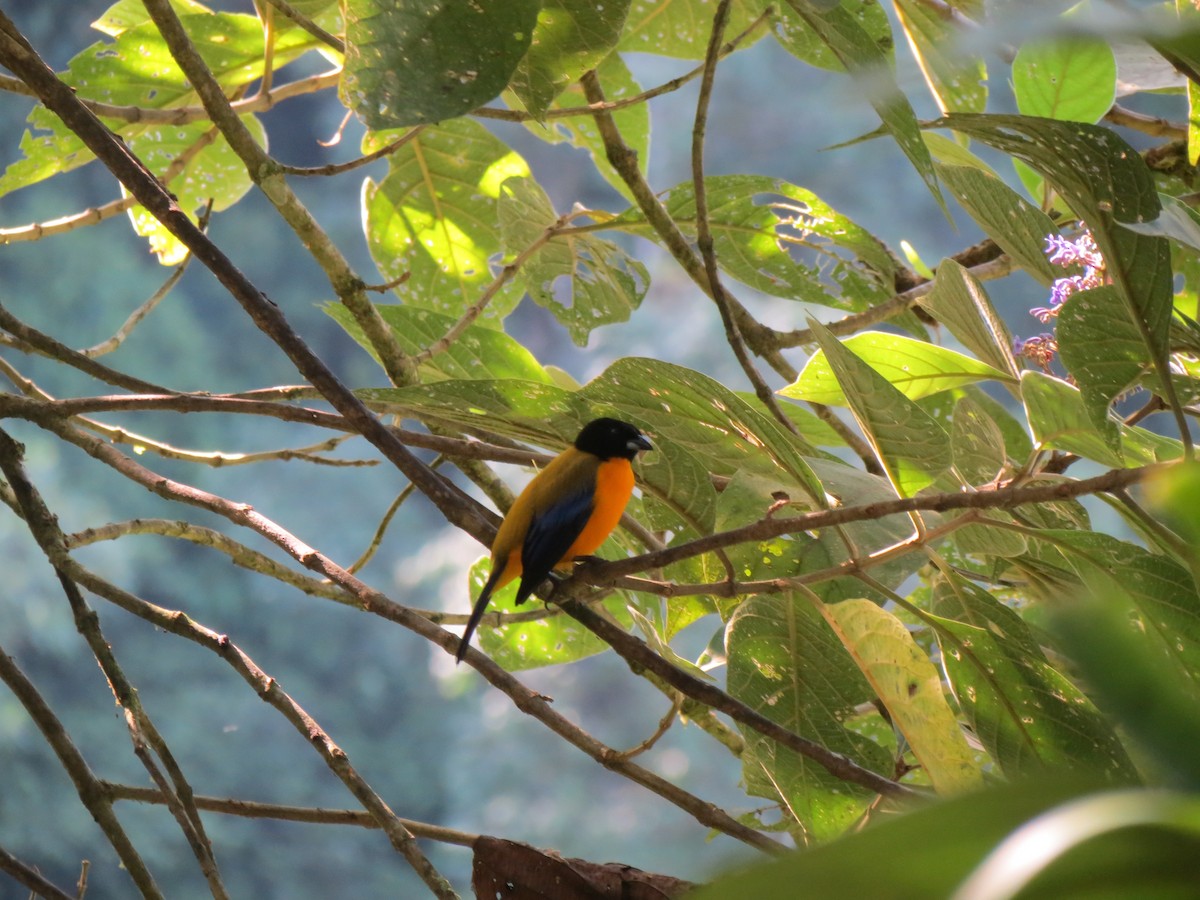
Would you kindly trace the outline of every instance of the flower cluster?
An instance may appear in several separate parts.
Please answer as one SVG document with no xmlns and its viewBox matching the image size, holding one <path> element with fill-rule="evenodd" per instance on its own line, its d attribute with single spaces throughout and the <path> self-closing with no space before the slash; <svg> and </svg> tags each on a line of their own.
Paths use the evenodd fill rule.
<svg viewBox="0 0 1200 900">
<path fill-rule="evenodd" d="M 1056 318 L 1063 303 L 1074 293 L 1108 284 L 1105 262 L 1090 232 L 1085 229 L 1074 241 L 1057 234 L 1047 235 L 1045 251 L 1050 262 L 1061 267 L 1083 266 L 1083 274 L 1071 274 L 1055 280 L 1052 284 L 1048 307 L 1033 307 L 1029 312 L 1045 324 Z M 1014 353 L 1031 361 L 1047 372 L 1058 347 L 1054 334 L 1045 333 L 1036 337 L 1014 340 Z"/>
<path fill-rule="evenodd" d="M 1058 349 L 1057 341 L 1054 335 L 1050 333 L 1043 334 L 1025 339 L 1014 339 L 1013 346 L 1014 353 L 1035 363 L 1048 374 L 1050 373 L 1050 363 L 1053 359 Z"/>
</svg>

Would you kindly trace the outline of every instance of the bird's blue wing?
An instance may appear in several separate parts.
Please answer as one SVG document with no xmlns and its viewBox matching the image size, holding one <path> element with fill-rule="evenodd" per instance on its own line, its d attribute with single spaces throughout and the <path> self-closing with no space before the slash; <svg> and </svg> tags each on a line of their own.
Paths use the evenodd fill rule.
<svg viewBox="0 0 1200 900">
<path fill-rule="evenodd" d="M 594 488 L 584 487 L 558 498 L 551 506 L 533 517 L 524 542 L 522 552 L 522 577 L 515 603 L 522 603 L 550 573 L 585 528 L 594 508 Z"/>
</svg>

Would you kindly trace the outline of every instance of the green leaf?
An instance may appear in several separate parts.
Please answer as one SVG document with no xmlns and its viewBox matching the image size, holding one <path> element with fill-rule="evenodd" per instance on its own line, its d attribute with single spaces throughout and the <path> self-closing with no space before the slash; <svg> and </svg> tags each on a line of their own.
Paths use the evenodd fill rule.
<svg viewBox="0 0 1200 900">
<path fill-rule="evenodd" d="M 908 515 L 900 513 L 843 525 L 838 529 L 822 529 L 818 535 L 823 561 L 814 553 L 796 573 L 801 574 L 819 569 L 826 569 L 844 562 L 846 555 L 845 535 L 859 551 L 872 552 L 893 546 L 913 535 L 913 523 Z M 866 504 L 887 502 L 895 499 L 895 490 L 885 478 L 867 473 L 838 460 L 810 459 L 809 464 L 830 496 L 835 498 L 841 506 L 858 506 Z M 904 554 L 872 565 L 872 577 L 889 590 L 897 590 L 922 564 L 918 554 Z M 865 592 L 863 582 L 851 576 L 822 583 L 815 588 L 827 603 L 867 595 L 883 604 L 888 597 Z M 937 514 L 924 514 L 925 522 L 937 522 Z"/>
<path fill-rule="evenodd" d="M 1003 527 L 989 526 L 988 522 L 995 522 L 999 525 L 1010 524 L 1014 521 L 1013 516 L 1005 512 L 988 510 L 979 512 L 977 523 L 965 525 L 954 532 L 954 544 L 963 555 L 976 557 L 987 563 L 995 563 L 997 558 L 1004 559 L 1019 557 L 1026 553 L 1028 546 L 1026 538 L 1021 534 Z"/>
<path fill-rule="evenodd" d="M 977 386 L 969 386 L 961 392 L 979 405 L 995 424 L 1003 437 L 1003 448 L 1008 459 L 1025 461 L 1033 451 L 1033 447 L 1024 416 L 1017 417 L 1003 404 Z"/>
<path fill-rule="evenodd" d="M 212 199 L 212 209 L 217 212 L 230 208 L 250 190 L 252 181 L 242 161 L 220 134 L 215 134 L 210 122 L 197 122 L 139 136 L 129 142 L 130 149 L 154 172 L 164 171 L 183 153 L 199 143 L 203 148 L 192 157 L 183 173 L 171 181 L 170 187 L 179 207 L 195 223 L 198 212 Z M 178 265 L 188 254 L 187 248 L 139 204 L 129 211 L 135 232 L 149 241 L 151 251 L 155 253 L 162 265 Z M 266 147 L 267 133 L 256 116 L 244 116 L 240 119 L 260 145 Z"/>
<path fill-rule="evenodd" d="M 715 6 L 708 0 L 632 0 L 619 48 L 623 52 L 640 52 L 685 59 L 703 59 L 711 31 Z M 727 40 L 744 31 L 768 4 L 767 0 L 750 0 L 733 4 L 726 30 Z M 756 39 L 767 31 L 764 27 L 755 34 Z"/>
<path fill-rule="evenodd" d="M 943 665 L 953 691 L 975 734 L 1007 777 L 1029 776 L 1047 768 L 1103 773 L 1119 780 L 1133 780 L 1137 773 L 1109 723 L 1081 691 L 1063 673 L 1050 664 L 1027 624 L 1012 610 L 997 601 L 990 593 L 955 575 L 935 585 L 935 620 Z"/>
<path fill-rule="evenodd" d="M 815 67 L 841 72 L 846 69 L 839 57 L 814 28 L 809 25 L 796 11 L 783 3 L 775 12 L 773 34 L 780 44 L 800 60 Z M 842 7 L 860 21 L 865 31 L 884 56 L 891 58 L 895 46 L 889 21 L 881 5 L 875 0 L 843 0 Z"/>
<path fill-rule="evenodd" d="M 1055 377 L 1027 370 L 1022 376 L 1021 395 L 1034 439 L 1041 448 L 1056 449 L 1074 453 L 1109 466 L 1122 466 L 1120 433 L 1116 422 L 1106 417 L 1102 429 L 1098 429 L 1093 419 L 1088 415 L 1078 389 Z"/>
<path fill-rule="evenodd" d="M 480 647 L 507 671 L 520 671 L 574 662 L 608 650 L 610 646 L 570 616 L 558 614 L 525 622 L 514 622 L 492 628 L 485 618 L 478 630 Z M 494 593 L 488 612 L 513 613 L 527 612 L 541 605 L 535 597 L 521 606 L 513 604 L 518 586 L 514 583 Z M 633 624 L 625 594 L 618 592 L 601 604 L 607 614 L 627 628 Z M 470 573 L 471 597 L 477 597 L 491 569 L 486 556 L 473 566 Z M 625 555 L 616 538 L 609 538 L 596 554 L 611 559 Z"/>
<path fill-rule="evenodd" d="M 435 355 L 421 365 L 419 372 L 423 383 L 452 379 L 512 379 L 553 384 L 551 377 L 527 349 L 506 334 L 494 329 L 470 326 L 444 351 Z M 403 351 L 410 355 L 418 354 L 443 337 L 455 323 L 455 319 L 427 310 L 402 306 L 390 305 L 376 307 Z M 340 304 L 330 303 L 322 307 L 362 346 L 375 357 L 375 351 L 347 308 Z"/>
<path fill-rule="evenodd" d="M 848 349 L 821 324 L 810 318 L 809 323 L 814 332 L 851 409 L 888 473 L 889 477 L 900 496 L 910 496 L 930 484 L 949 468 L 952 461 L 948 436 L 936 421 L 869 365 Z"/>
<path fill-rule="evenodd" d="M 142 0 L 118 0 L 96 20 L 91 23 L 92 28 L 111 37 L 117 37 L 125 31 L 152 20 Z M 209 8 L 193 0 L 168 0 L 177 15 L 205 14 L 212 12 Z"/>
<path fill-rule="evenodd" d="M 1059 231 L 1048 215 L 1026 201 L 1000 179 L 977 168 L 958 165 L 939 165 L 937 169 L 939 177 L 956 199 L 990 238 L 1040 283 L 1048 285 L 1062 273 L 1048 262 L 1045 252 L 1046 237 Z"/>
<path fill-rule="evenodd" d="M 529 168 L 522 157 L 473 120 L 456 120 L 438 128 L 427 128 L 390 156 L 390 173 L 378 184 L 368 180 L 363 189 L 364 219 L 369 249 L 384 278 L 390 281 L 409 275 L 394 291 L 405 304 L 430 309 L 458 318 L 496 277 L 489 262 L 502 250 L 498 208 L 501 183 L 512 177 L 529 177 Z M 481 316 L 480 324 L 494 323 L 511 312 L 522 296 L 521 286 L 510 283 L 499 292 Z M 386 141 L 387 135 L 369 135 L 369 142 Z"/>
<path fill-rule="evenodd" d="M 399 4 L 386 0 L 346 0 L 346 61 L 339 89 L 340 98 L 373 130 L 439 122 L 461 116 L 499 96 L 530 46 L 541 3 L 536 0 L 473 0 L 469 4 L 447 0 L 412 0 Z"/>
<path fill-rule="evenodd" d="M 841 343 L 911 401 L 978 381 L 994 379 L 1006 382 L 1015 382 L 1014 378 L 986 364 L 944 347 L 893 334 L 872 331 L 862 333 L 846 339 Z M 818 351 L 808 361 L 795 383 L 780 390 L 784 396 L 830 405 L 846 405 L 847 401 L 831 363 L 823 351 Z"/>
<path fill-rule="evenodd" d="M 986 70 L 982 60 L 965 52 L 962 26 L 919 2 L 912 0 L 897 0 L 896 12 L 927 84 L 941 112 L 983 112 L 987 104 Z M 966 4 L 954 3 L 950 7 L 956 8 Z"/>
<path fill-rule="evenodd" d="M 1200 743 L 1200 696 L 1195 683 L 1179 678 L 1173 668 L 1146 636 L 1129 627 L 1128 614 L 1118 596 L 1111 592 L 1084 598 L 1055 610 L 1050 619 L 1050 628 L 1059 637 L 1063 649 L 1098 696 L 1105 710 L 1121 724 L 1141 750 L 1151 754 L 1169 781 L 1186 785 L 1193 790 L 1200 788 L 1200 759 L 1195 752 Z"/>
<path fill-rule="evenodd" d="M 890 817 L 825 846 L 796 853 L 721 877 L 690 895 L 688 900 L 726 900 L 731 897 L 752 897 L 756 900 L 794 900 L 800 885 L 805 895 L 819 898 L 864 897 L 904 900 L 954 896 L 955 889 L 1009 833 L 1058 803 L 1079 795 L 1088 783 L 1057 777 L 1014 785 L 1007 785 L 917 809 L 900 816 Z M 1154 870 L 1138 870 L 1144 885 Z M 1040 900 L 1081 894 L 1040 895 Z M 1180 862 L 1194 859 L 1194 852 Z"/>
<path fill-rule="evenodd" d="M 848 729 L 845 722 L 859 705 L 873 698 L 868 684 L 830 628 L 809 602 L 790 595 L 752 597 L 739 606 L 726 629 L 726 651 L 729 659 L 728 688 L 730 694 L 777 723 L 880 773 L 891 769 L 888 755 L 881 746 Z M 781 802 L 802 826 L 805 835 L 817 840 L 838 835 L 861 815 L 873 795 L 833 777 L 820 765 L 778 745 L 749 729 L 745 729 L 746 749 L 742 756 L 743 777 L 749 793 Z"/>
<path fill-rule="evenodd" d="M 744 469 L 775 480 L 794 495 L 793 499 L 815 505 L 823 503 L 824 487 L 804 457 L 813 449 L 717 381 L 691 369 L 650 358 L 626 358 L 617 361 L 581 391 L 584 397 L 650 429 L 651 436 L 661 436 L 662 443 L 686 450 L 702 461 L 708 473 L 729 475 Z"/>
<path fill-rule="evenodd" d="M 892 723 L 900 730 L 938 794 L 955 794 L 981 786 L 981 773 L 942 691 L 941 681 L 936 668 L 899 619 L 869 600 L 854 599 L 821 607 L 824 615 L 890 714 Z"/>
<path fill-rule="evenodd" d="M 1105 39 L 1073 35 L 1027 42 L 1020 48 L 1012 65 L 1013 89 L 1018 109 L 1023 115 L 1091 123 L 1097 122 L 1111 109 L 1115 96 L 1117 68 L 1112 49 Z"/>
<path fill-rule="evenodd" d="M 955 468 L 969 485 L 979 486 L 994 482 L 1003 471 L 1006 461 L 1005 444 L 1000 429 L 982 406 L 968 397 L 962 397 L 956 403 L 952 418 L 951 443 Z"/>
<path fill-rule="evenodd" d="M 839 5 L 832 6 L 812 0 L 786 0 L 786 4 L 816 32 L 850 73 L 856 77 L 887 130 L 907 157 L 939 204 L 944 204 L 929 151 L 922 138 L 917 117 L 908 100 L 896 85 L 889 66 L 890 54 L 884 52 L 853 11 Z"/>
<path fill-rule="evenodd" d="M 1183 244 L 1195 250 L 1200 250 L 1200 215 L 1183 201 L 1171 195 L 1160 193 L 1159 198 L 1162 208 L 1159 217 L 1153 221 L 1141 223 L 1120 223 L 1126 228 L 1143 234 L 1161 236 Z"/>
<path fill-rule="evenodd" d="M 860 310 L 893 297 L 895 263 L 885 247 L 873 235 L 821 201 L 815 194 L 780 179 L 751 175 L 706 177 L 705 185 L 714 250 L 721 268 L 742 282 L 767 294 L 838 308 Z M 670 190 L 663 203 L 674 220 L 690 235 L 694 235 L 696 212 L 694 184 L 688 181 Z M 637 216 L 639 227 L 630 230 L 653 237 Z M 635 221 L 635 215 L 626 215 L 621 221 Z"/>
<path fill-rule="evenodd" d="M 1126 465 L 1131 467 L 1178 459 L 1183 453 L 1180 441 L 1137 426 L 1130 427 L 1121 423 L 1111 414 L 1106 418 L 1103 430 L 1097 430 L 1087 408 L 1086 397 L 1076 388 L 1058 379 L 1035 372 L 1026 372 L 1022 381 L 1022 392 L 1035 438 L 1045 446 L 1068 451 L 1114 466 Z"/>
<path fill-rule="evenodd" d="M 96 43 L 74 57 L 63 77 L 81 99 L 157 109 L 199 102 L 153 23 L 145 22 L 122 32 L 116 40 Z M 223 13 L 184 15 L 181 20 L 190 38 L 219 83 L 227 89 L 247 84 L 263 76 L 263 38 L 260 20 L 253 16 Z M 30 113 L 20 147 L 23 157 L 9 165 L 0 181 L 0 196 L 93 161 L 92 152 L 52 113 L 40 104 Z M 148 141 L 174 142 L 180 126 L 156 125 L 107 119 L 104 124 L 128 141 L 144 135 Z M 273 66 L 279 69 L 313 47 L 316 41 L 304 31 L 294 31 L 280 36 L 275 45 Z"/>
<path fill-rule="evenodd" d="M 1123 222 L 1148 222 L 1157 218 L 1161 209 L 1152 176 L 1139 154 L 1114 132 L 1097 126 L 1009 116 L 953 115 L 939 123 L 976 138 L 1025 162 L 1042 173 L 1089 227 L 1105 261 L 1105 270 L 1146 350 L 1145 358 L 1152 360 L 1168 401 L 1174 396 L 1169 379 L 1168 345 L 1173 295 L 1169 242 L 1162 238 L 1135 233 L 1116 224 Z M 1096 402 L 1089 402 L 1089 410 L 1099 428 L 1105 413 Z M 1109 403 L 1116 395 L 1103 398 Z"/>
<path fill-rule="evenodd" d="M 1015 376 L 1019 369 L 1013 356 L 1013 338 L 1003 320 L 997 313 L 978 279 L 952 259 L 943 259 L 937 270 L 933 289 L 919 302 L 972 353 L 996 370 Z"/>
<path fill-rule="evenodd" d="M 521 266 L 516 277 L 536 303 L 551 311 L 568 330 L 576 344 L 585 347 L 592 330 L 603 325 L 626 321 L 639 305 L 649 285 L 649 275 L 646 267 L 612 243 L 588 233 L 567 233 L 556 235 L 541 245 Z M 559 220 L 545 192 L 531 179 L 522 177 L 509 180 L 502 185 L 499 209 L 502 241 L 508 263 L 543 239 L 545 232 Z"/>
<path fill-rule="evenodd" d="M 988 175 L 995 177 L 996 173 L 990 166 L 965 146 L 966 141 L 957 141 L 931 131 L 924 131 L 922 136 L 930 150 L 931 156 L 937 165 L 951 167 L 966 167 L 975 168 Z"/>
<path fill-rule="evenodd" d="M 513 73 L 511 88 L 529 112 L 541 119 L 553 100 L 569 85 L 604 59 L 619 41 L 631 0 L 613 0 L 603 3 L 596 3 L 589 0 L 543 0 L 530 48 Z"/>
<path fill-rule="evenodd" d="M 1092 595 L 1119 598 L 1130 605 L 1137 613 L 1136 627 L 1151 640 L 1157 653 L 1170 663 L 1175 679 L 1200 696 L 1200 601 L 1195 580 L 1189 571 L 1172 559 L 1152 554 L 1138 546 L 1099 532 L 1051 531 L 1041 533 L 1055 541 Z"/>
<path fill-rule="evenodd" d="M 1056 332 L 1062 363 L 1078 383 L 1086 406 L 1094 422 L 1106 417 L 1111 400 L 1129 388 L 1150 364 L 1149 351 L 1142 340 L 1138 330 L 1127 314 L 1117 291 L 1108 285 L 1074 294 L 1058 309 Z"/>
<path fill-rule="evenodd" d="M 594 118 L 588 114 L 548 118 L 543 122 L 532 121 L 525 123 L 527 128 L 540 139 L 553 143 L 563 140 L 588 152 L 597 170 L 611 186 L 628 199 L 633 200 L 629 188 L 608 161 L 605 145 Z M 650 150 L 650 124 L 648 103 L 636 103 L 610 111 L 625 143 L 633 150 L 644 170 L 649 164 Z M 640 95 L 642 89 L 619 54 L 611 52 L 594 71 L 609 102 L 617 102 Z M 551 109 L 576 108 L 588 105 L 581 86 L 577 82 L 572 84 L 552 102 Z"/>
</svg>

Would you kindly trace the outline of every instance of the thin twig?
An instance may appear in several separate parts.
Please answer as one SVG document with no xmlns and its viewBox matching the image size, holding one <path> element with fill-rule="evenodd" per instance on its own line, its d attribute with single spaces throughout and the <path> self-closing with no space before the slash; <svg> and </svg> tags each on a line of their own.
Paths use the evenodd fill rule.
<svg viewBox="0 0 1200 900">
<path fill-rule="evenodd" d="M 118 449 L 55 418 L 39 424 L 157 495 L 214 512 L 265 537 L 309 569 L 330 579 L 354 597 L 358 607 L 401 625 L 436 644 L 452 656 L 458 649 L 460 637 L 437 626 L 425 617 L 386 598 L 251 507 L 162 477 L 122 454 Z M 612 757 L 615 751 L 555 712 L 545 697 L 530 690 L 485 655 L 472 650 L 466 659 L 523 712 L 531 715 L 602 765 L 642 785 L 690 814 L 699 822 L 753 846 L 773 853 L 782 849 L 777 843 L 740 823 L 714 805 L 700 799 L 636 764 Z M 73 579 L 89 590 L 166 629 L 208 646 L 211 642 L 206 628 L 201 635 L 186 616 L 152 606 L 89 572 L 68 556 L 55 561 Z M 215 635 L 224 658 L 228 640 Z"/>
<path fill-rule="evenodd" d="M 279 163 L 280 168 L 284 173 L 300 176 L 331 176 L 354 170 L 390 155 L 404 146 L 419 135 L 427 126 L 419 124 L 379 149 L 347 162 L 313 167 L 302 167 Z M 410 273 L 406 272 L 386 289 L 388 290 L 409 277 Z M 375 289 L 369 286 L 368 290 Z"/>
<path fill-rule="evenodd" d="M 35 687 L 6 652 L 0 646 L 0 678 L 12 691 L 41 732 L 74 784 L 81 801 L 95 820 L 110 843 L 139 891 L 145 898 L 163 898 L 162 894 L 147 867 L 113 812 L 112 805 L 104 796 L 99 781 L 92 772 L 60 721 Z"/>
<path fill-rule="evenodd" d="M 935 282 L 927 280 L 910 289 L 859 313 L 855 313 L 823 325 L 835 336 L 846 336 L 894 317 L 910 309 L 933 290 Z M 990 261 L 967 269 L 972 276 L 982 281 L 998 279 L 1011 273 L 1016 266 L 1010 256 L 1002 255 Z M 816 338 L 808 328 L 776 333 L 773 340 L 782 348 L 816 344 Z"/>
<path fill-rule="evenodd" d="M 215 125 L 242 162 L 251 178 L 273 205 L 280 216 L 293 230 L 326 275 L 339 300 L 352 315 L 376 353 L 393 384 L 404 385 L 415 381 L 415 370 L 376 308 L 366 298 L 363 283 L 354 272 L 347 259 L 291 189 L 278 163 L 269 156 L 231 106 L 222 88 L 190 39 L 169 0 L 144 0 L 145 8 L 162 36 L 171 55 L 194 89 Z"/>
<path fill-rule="evenodd" d="M 174 288 L 185 272 L 192 258 L 189 251 L 159 289 L 130 315 L 113 336 L 102 342 L 81 351 L 83 355 L 92 358 L 111 352 L 121 345 L 136 326 L 165 299 Z M 199 217 L 198 224 L 202 230 L 206 230 L 213 208 L 213 199 L 210 197 L 204 210 Z"/>
<path fill-rule="evenodd" d="M 168 747 L 142 705 L 136 691 L 125 675 L 110 644 L 102 634 L 98 617 L 86 602 L 77 584 L 55 566 L 57 577 L 70 605 L 77 629 L 86 641 L 107 681 L 119 706 L 123 709 L 135 754 L 168 800 L 168 805 L 190 846 L 215 900 L 229 897 L 217 867 L 210 842 L 197 812 L 190 804 L 191 788 Z M 56 521 L 25 474 L 21 446 L 0 428 L 0 466 L 18 502 L 29 530 L 44 547 L 54 547 L 46 553 L 49 559 L 65 554 L 65 541 Z M 159 760 L 170 776 L 170 782 L 160 769 Z"/>
<path fill-rule="evenodd" d="M 691 165 L 696 208 L 696 226 L 697 244 L 711 291 L 725 330 L 726 340 L 751 384 L 757 397 L 783 427 L 793 434 L 798 434 L 797 427 L 781 408 L 775 395 L 763 379 L 751 359 L 732 310 L 733 302 L 721 279 L 715 251 L 708 211 L 707 193 L 704 175 L 704 146 L 709 107 L 721 43 L 729 15 L 731 0 L 721 0 L 715 12 L 704 63 L 692 134 Z"/>
<path fill-rule="evenodd" d="M 31 891 L 31 896 L 37 896 L 47 898 L 51 900 L 78 900 L 78 898 L 64 891 L 45 878 L 33 867 L 23 862 L 4 848 L 0 846 L 0 871 L 6 874 Z"/>
<path fill-rule="evenodd" d="M 1174 140 L 1187 139 L 1187 128 L 1185 124 L 1171 121 L 1164 118 L 1142 113 L 1115 103 L 1103 118 L 1111 124 L 1132 129 L 1149 136 L 1167 138 Z"/>
<path fill-rule="evenodd" d="M 389 506 L 375 530 L 368 545 L 356 560 L 347 567 L 347 571 L 355 575 L 364 568 L 373 557 L 381 544 L 386 531 L 399 509 L 415 491 L 415 486 L 409 483 L 396 497 Z M 430 463 L 430 467 L 436 471 L 446 460 L 446 456 L 439 456 Z"/>
<path fill-rule="evenodd" d="M 209 119 L 208 111 L 202 106 L 158 108 L 118 105 L 80 98 L 80 103 L 95 115 L 132 124 L 160 125 L 182 125 Z M 231 105 L 237 115 L 268 111 L 281 101 L 337 86 L 341 73 L 340 68 L 276 87 L 269 95 L 233 101 Z M 0 90 L 40 99 L 37 91 L 21 79 L 0 75 Z"/>
<path fill-rule="evenodd" d="M 307 32 L 340 53 L 345 53 L 345 42 L 328 32 L 284 0 L 264 0 L 270 5 Z"/>
<path fill-rule="evenodd" d="M 564 214 L 548 227 L 510 262 L 506 264 L 483 292 L 477 301 L 467 308 L 457 321 L 450 327 L 444 335 L 414 357 L 415 364 L 420 365 L 448 349 L 478 318 L 498 293 L 516 274 L 527 261 L 538 252 L 575 218 L 585 214 L 585 210 Z"/>
<path fill-rule="evenodd" d="M 28 242 L 70 232 L 79 228 L 95 225 L 128 211 L 138 205 L 137 199 L 130 195 L 84 211 L 45 222 L 0 229 L 0 246 L 9 243 Z M 181 175 L 200 152 L 214 142 L 218 134 L 216 128 L 207 130 L 175 157 L 171 161 L 158 177 L 165 186 Z"/>
<path fill-rule="evenodd" d="M 224 636 L 200 627 L 181 614 L 172 614 L 139 600 L 129 604 L 130 595 L 117 589 L 115 593 L 72 560 L 65 550 L 65 541 L 55 518 L 48 512 L 39 514 L 44 505 L 32 487 L 25 481 L 24 486 L 35 502 L 22 502 L 30 530 L 62 579 L 84 585 L 94 592 L 164 627 L 188 637 L 217 652 L 297 729 L 320 754 L 330 768 L 379 823 L 395 848 L 404 856 L 436 895 L 445 899 L 458 896 L 426 859 L 411 834 L 388 807 L 351 765 L 346 755 L 308 714 L 245 654 Z M 20 449 L 0 430 L 0 463 L 12 484 L 14 475 L 8 460 Z M 290 534 L 287 541 L 292 547 L 301 546 Z M 190 502 L 198 503 L 200 498 L 192 495 Z M 246 511 L 247 517 L 258 518 L 253 513 Z M 21 488 L 13 486 L 20 497 Z M 272 524 L 272 531 L 282 531 Z"/>
<path fill-rule="evenodd" d="M 247 818 L 334 825 L 346 825 L 377 830 L 380 824 L 369 814 L 361 810 L 300 807 L 200 795 L 193 798 L 197 808 L 206 811 Z M 469 847 L 479 835 L 409 819 L 400 819 L 402 823 L 417 837 L 435 840 L 444 843 Z M 163 795 L 155 789 L 104 781 L 102 786 L 111 800 L 126 800 L 144 803 L 161 804 L 165 802 Z"/>
<path fill-rule="evenodd" d="M 24 323 L 0 304 L 0 327 L 33 349 L 47 356 L 65 363 L 102 382 L 136 392 L 161 395 L 176 395 L 171 390 L 123 373 L 97 362 Z"/>
</svg>

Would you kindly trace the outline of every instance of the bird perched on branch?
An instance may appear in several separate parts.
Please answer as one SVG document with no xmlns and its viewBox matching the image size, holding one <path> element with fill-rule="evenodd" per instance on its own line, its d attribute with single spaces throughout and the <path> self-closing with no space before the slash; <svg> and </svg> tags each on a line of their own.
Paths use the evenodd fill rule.
<svg viewBox="0 0 1200 900">
<path fill-rule="evenodd" d="M 558 455 L 528 483 L 511 507 L 499 529 L 491 549 L 492 571 L 473 609 L 456 656 L 460 663 L 493 593 L 515 579 L 521 578 L 515 604 L 522 604 L 555 567 L 565 567 L 577 557 L 593 554 L 617 525 L 635 486 L 631 462 L 639 452 L 653 449 L 648 439 L 633 425 L 610 418 L 599 418 L 585 425 L 572 446 Z"/>
</svg>

